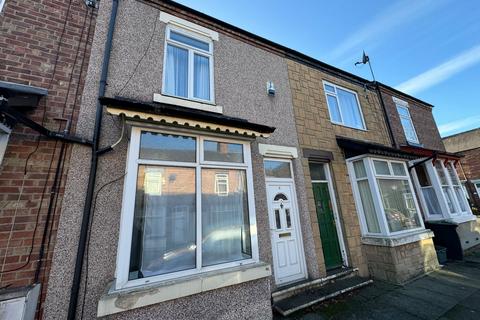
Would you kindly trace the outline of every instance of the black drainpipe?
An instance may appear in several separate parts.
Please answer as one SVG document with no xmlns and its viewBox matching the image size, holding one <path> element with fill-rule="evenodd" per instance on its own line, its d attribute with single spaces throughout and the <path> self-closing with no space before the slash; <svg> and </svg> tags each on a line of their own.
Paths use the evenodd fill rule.
<svg viewBox="0 0 480 320">
<path fill-rule="evenodd" d="M 93 142 L 90 169 L 89 178 L 81 226 L 77 253 L 68 311 L 68 320 L 74 320 L 76 316 L 76 312 L 80 286 L 81 282 L 81 274 L 83 266 L 83 260 L 85 251 L 93 197 L 96 180 L 96 175 L 99 155 L 104 152 L 99 152 L 99 144 L 103 111 L 103 107 L 97 98 L 95 125 L 93 137 Z M 100 97 L 105 95 L 108 70 L 114 30 L 117 15 L 118 5 L 118 0 L 112 0 L 112 6 L 107 36 L 106 40 L 100 81 L 98 95 Z"/>
<path fill-rule="evenodd" d="M 399 147 L 395 138 L 393 132 L 386 108 L 383 98 L 380 88 L 380 87 L 377 81 L 372 82 L 374 83 L 383 111 L 384 116 L 390 138 L 392 142 L 393 147 L 398 149 Z"/>
</svg>

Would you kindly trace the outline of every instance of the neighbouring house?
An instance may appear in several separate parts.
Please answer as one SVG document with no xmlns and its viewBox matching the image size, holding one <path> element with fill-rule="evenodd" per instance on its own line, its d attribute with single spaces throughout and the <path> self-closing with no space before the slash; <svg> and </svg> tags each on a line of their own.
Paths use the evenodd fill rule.
<svg viewBox="0 0 480 320">
<path fill-rule="evenodd" d="M 443 138 L 443 142 L 447 151 L 454 153 L 459 153 L 464 156 L 459 161 L 459 166 L 457 166 L 457 171 L 465 190 L 466 194 L 473 209 L 475 209 L 477 215 L 480 214 L 480 151 L 480 128 L 470 130 L 449 136 Z"/>
<path fill-rule="evenodd" d="M 66 176 L 70 161 L 70 145 L 77 142 L 89 143 L 68 135 L 75 129 L 80 99 L 89 58 L 90 43 L 95 29 L 96 11 L 81 1 L 52 1 L 0 0 L 0 266 L 0 319 L 30 319 L 42 317 L 44 300 L 46 295 L 52 257 Z"/>
<path fill-rule="evenodd" d="M 415 155 L 416 159 L 410 160 L 409 169 L 417 194 L 418 201 L 423 213 L 426 227 L 432 230 L 435 234 L 434 241 L 437 246 L 446 247 L 448 257 L 454 259 L 462 259 L 465 250 L 480 243 L 476 217 L 473 215 L 464 193 L 456 168 L 460 167 L 462 156 L 445 148 L 434 120 L 432 112 L 432 105 L 398 91 L 384 84 L 379 84 L 378 88 L 385 108 L 394 141 L 395 147 Z"/>
</svg>

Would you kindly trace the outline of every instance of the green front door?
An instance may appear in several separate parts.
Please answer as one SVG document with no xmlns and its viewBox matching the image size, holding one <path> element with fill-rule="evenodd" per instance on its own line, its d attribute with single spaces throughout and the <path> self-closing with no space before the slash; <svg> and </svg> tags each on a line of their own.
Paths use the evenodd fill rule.
<svg viewBox="0 0 480 320">
<path fill-rule="evenodd" d="M 342 260 L 335 222 L 333 209 L 332 206 L 327 182 L 318 182 L 312 183 L 318 222 L 322 245 L 326 269 L 333 269 L 342 266 Z"/>
</svg>

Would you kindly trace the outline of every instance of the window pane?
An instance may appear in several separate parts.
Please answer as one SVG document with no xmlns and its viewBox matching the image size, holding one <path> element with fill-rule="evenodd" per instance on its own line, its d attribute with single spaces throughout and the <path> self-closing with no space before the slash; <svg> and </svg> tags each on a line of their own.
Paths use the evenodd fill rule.
<svg viewBox="0 0 480 320">
<path fill-rule="evenodd" d="M 207 169 L 202 169 L 202 256 L 203 266 L 207 266 L 251 258 L 252 257 L 250 233 L 250 227 L 248 205 L 245 171 L 241 170 Z M 228 178 L 228 195 L 219 195 L 214 192 L 215 180 L 215 175 L 218 174 L 227 174 Z"/>
<path fill-rule="evenodd" d="M 411 191 L 407 180 L 378 179 L 378 183 L 385 212 L 390 231 L 393 232 L 417 228 L 421 226 L 413 197 L 412 191 Z"/>
<path fill-rule="evenodd" d="M 406 176 L 405 168 L 403 164 L 399 163 L 391 162 L 392 170 L 393 170 L 393 174 L 397 176 Z"/>
<path fill-rule="evenodd" d="M 326 84 L 325 83 L 324 87 L 326 91 L 333 93 L 335 93 L 335 90 L 333 86 Z"/>
<path fill-rule="evenodd" d="M 266 160 L 264 161 L 265 173 L 267 177 L 280 178 L 291 178 L 290 163 L 288 162 L 270 160 Z"/>
<path fill-rule="evenodd" d="M 362 180 L 357 182 L 363 210 L 367 226 L 368 232 L 373 233 L 380 233 L 380 229 L 378 219 L 376 213 L 372 196 L 368 180 Z"/>
<path fill-rule="evenodd" d="M 414 129 L 413 124 L 410 119 L 408 119 L 401 117 L 401 123 L 404 130 L 405 136 L 407 140 L 413 142 L 417 142 L 418 140 Z"/>
<path fill-rule="evenodd" d="M 366 171 L 363 160 L 359 160 L 354 162 L 353 163 L 356 179 L 364 178 L 367 177 Z"/>
<path fill-rule="evenodd" d="M 388 162 L 384 161 L 373 160 L 374 165 L 375 169 L 377 175 L 389 175 L 391 174 L 390 171 L 388 164 Z"/>
<path fill-rule="evenodd" d="M 138 171 L 132 240 L 129 280 L 196 268 L 196 226 L 195 168 L 187 168 L 150 166 L 140 165 Z"/>
<path fill-rule="evenodd" d="M 452 163 L 448 163 L 446 166 L 447 170 L 448 173 L 452 182 L 452 184 L 456 185 L 460 185 L 460 182 L 457 175 L 456 170 Z"/>
<path fill-rule="evenodd" d="M 210 58 L 198 54 L 194 54 L 194 97 L 205 100 L 210 100 L 210 68 L 209 66 L 210 62 Z"/>
<path fill-rule="evenodd" d="M 410 115 L 408 109 L 405 107 L 397 105 L 397 110 L 400 116 L 403 117 L 410 118 Z"/>
<path fill-rule="evenodd" d="M 436 159 L 434 166 L 437 172 L 437 174 L 440 180 L 441 185 L 448 185 L 446 177 L 442 166 L 441 161 L 437 160 Z"/>
<path fill-rule="evenodd" d="M 149 132 L 143 132 L 141 133 L 140 146 L 140 159 L 171 161 L 188 162 L 196 162 L 196 139 L 192 137 L 174 135 L 161 133 Z"/>
<path fill-rule="evenodd" d="M 442 189 L 446 199 L 448 207 L 449 207 L 450 213 L 455 213 L 455 208 L 453 204 L 453 199 L 451 191 L 449 187 L 448 186 L 446 187 L 442 187 Z"/>
<path fill-rule="evenodd" d="M 465 199 L 466 199 L 463 191 L 461 187 L 462 186 L 455 186 L 454 188 L 455 194 L 457 198 L 458 202 L 460 206 L 461 211 L 463 212 L 467 211 L 466 203 Z"/>
<path fill-rule="evenodd" d="M 341 123 L 342 121 L 338 105 L 336 97 L 329 95 L 327 95 L 327 100 L 331 118 L 332 121 Z"/>
<path fill-rule="evenodd" d="M 429 186 L 431 187 L 421 187 L 422 193 L 424 197 L 427 206 L 428 212 L 431 215 L 442 214 L 441 209 L 435 192 L 433 187 Z"/>
<path fill-rule="evenodd" d="M 167 53 L 165 71 L 165 93 L 177 96 L 184 97 L 188 97 L 188 50 L 176 47 L 171 45 L 167 45 Z"/>
<path fill-rule="evenodd" d="M 359 128 L 363 129 L 364 127 L 361 116 L 360 111 L 359 105 L 358 105 L 356 97 L 353 93 L 337 88 L 337 94 L 344 124 L 355 128 Z"/>
<path fill-rule="evenodd" d="M 244 163 L 243 152 L 243 144 L 238 144 L 228 143 L 204 140 L 204 161 L 210 161 L 227 162 Z"/>
<path fill-rule="evenodd" d="M 417 176 L 418 179 L 421 187 L 431 186 L 431 184 L 430 179 L 426 170 L 425 166 L 422 164 L 423 165 L 416 166 L 415 169 Z"/>
<path fill-rule="evenodd" d="M 316 163 L 309 163 L 310 172 L 311 180 L 327 180 L 326 177 L 324 164 Z"/>
<path fill-rule="evenodd" d="M 177 41 L 182 43 L 202 50 L 209 51 L 209 43 L 190 37 L 174 31 L 170 31 L 170 39 Z"/>
</svg>

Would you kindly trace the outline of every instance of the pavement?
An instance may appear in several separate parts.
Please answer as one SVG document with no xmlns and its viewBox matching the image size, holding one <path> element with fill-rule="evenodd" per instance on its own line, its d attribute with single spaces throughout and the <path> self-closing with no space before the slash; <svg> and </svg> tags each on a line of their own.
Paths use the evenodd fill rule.
<svg viewBox="0 0 480 320">
<path fill-rule="evenodd" d="M 288 317 L 274 316 L 274 319 L 297 320 L 353 320 L 380 319 L 409 320 L 413 319 L 438 320 L 480 320 L 480 249 L 472 253 L 463 261 L 449 262 L 440 269 L 408 283 L 402 286 L 395 285 L 375 280 L 372 285 L 326 303 L 320 304 Z"/>
</svg>

